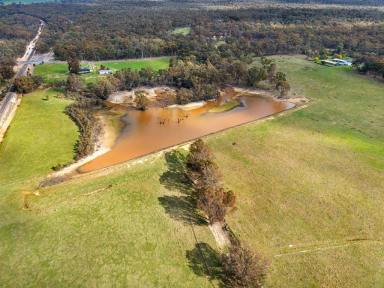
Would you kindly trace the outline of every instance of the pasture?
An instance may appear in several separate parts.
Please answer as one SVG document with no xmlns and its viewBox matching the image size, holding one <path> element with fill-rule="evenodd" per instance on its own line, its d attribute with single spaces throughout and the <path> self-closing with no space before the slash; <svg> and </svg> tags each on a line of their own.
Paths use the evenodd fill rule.
<svg viewBox="0 0 384 288">
<path fill-rule="evenodd" d="M 309 107 L 267 121 L 252 123 L 210 136 L 205 139 L 214 152 L 225 180 L 225 186 L 237 194 L 237 210 L 228 216 L 227 221 L 240 240 L 265 256 L 271 261 L 266 287 L 383 287 L 384 277 L 382 272 L 384 227 L 384 173 L 383 84 L 343 69 L 326 67 L 309 62 L 300 57 L 274 56 L 280 70 L 285 71 L 295 93 L 312 99 Z M 21 210 L 21 191 L 32 191 L 53 165 L 69 161 L 73 155 L 73 145 L 77 136 L 76 126 L 61 112 L 68 101 L 54 98 L 44 102 L 42 95 L 34 94 L 25 97 L 0 151 L 0 276 L 2 284 L 9 287 L 34 286 L 92 286 L 107 287 L 113 282 L 116 286 L 151 287 L 210 287 L 201 255 L 204 255 L 214 287 L 219 285 L 216 245 L 209 229 L 193 211 L 189 203 L 182 180 L 180 154 L 149 158 L 145 161 L 131 166 L 123 165 L 111 169 L 109 173 L 94 174 L 42 190 L 39 196 L 30 197 L 30 211 Z"/>
<path fill-rule="evenodd" d="M 172 182 L 172 175 L 163 175 L 167 165 L 159 160 L 117 173 L 104 178 L 84 179 L 40 190 L 40 196 L 30 196 L 26 199 L 30 206 L 30 210 L 23 210 L 23 193 L 36 191 L 36 186 L 51 170 L 53 166 L 70 162 L 74 155 L 73 147 L 78 136 L 77 127 L 63 112 L 70 101 L 54 97 L 59 93 L 52 90 L 47 91 L 39 90 L 33 93 L 25 95 L 5 139 L 0 148 L 0 282 L 3 287 L 37 286 L 64 287 L 72 286 L 93 287 L 109 287 L 112 282 L 118 286 L 143 287 L 211 287 L 210 280 L 195 274 L 191 268 L 197 265 L 194 257 L 197 253 L 195 235 L 205 243 L 210 243 L 214 247 L 213 237 L 205 226 L 199 225 L 193 228 L 189 219 L 179 220 L 176 206 L 185 206 L 185 200 L 179 198 L 179 192 L 175 189 L 166 189 Z"/>
<path fill-rule="evenodd" d="M 162 69 L 167 69 L 169 65 L 169 57 L 162 57 L 158 58 L 137 59 L 123 60 L 101 61 L 88 62 L 90 61 L 81 63 L 81 67 L 88 67 L 92 69 L 92 72 L 88 74 L 83 74 L 79 76 L 84 80 L 85 83 L 95 83 L 99 79 L 106 76 L 97 75 L 101 65 L 103 65 L 110 69 L 114 72 L 124 69 L 128 69 L 139 70 L 143 68 L 151 67 L 155 71 Z M 63 62 L 58 63 L 50 63 L 39 65 L 35 67 L 34 75 L 43 77 L 44 81 L 51 84 L 58 81 L 66 81 L 68 74 L 68 65 Z"/>
</svg>

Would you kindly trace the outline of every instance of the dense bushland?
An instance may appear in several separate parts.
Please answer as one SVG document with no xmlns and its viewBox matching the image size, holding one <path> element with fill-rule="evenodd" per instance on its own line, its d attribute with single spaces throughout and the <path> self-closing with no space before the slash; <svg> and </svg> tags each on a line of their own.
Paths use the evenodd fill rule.
<svg viewBox="0 0 384 288">
<path fill-rule="evenodd" d="M 254 5 L 232 10 L 230 5 L 225 9 L 205 8 L 206 3 L 191 2 L 179 3 L 172 1 L 153 2 L 123 1 L 100 1 L 95 5 L 67 4 L 50 4 L 25 6 L 8 9 L 8 13 L 19 12 L 36 15 L 47 20 L 49 24 L 39 45 L 40 51 L 46 51 L 52 46 L 58 59 L 65 60 L 74 53 L 82 59 L 94 60 L 148 57 L 166 55 L 175 55 L 182 57 L 193 55 L 199 60 L 204 61 L 208 59 L 213 62 L 223 58 L 242 58 L 254 55 L 264 55 L 293 53 L 318 54 L 322 48 L 345 51 L 351 54 L 364 54 L 369 53 L 384 54 L 383 11 L 376 9 L 321 7 L 296 7 L 292 9 L 288 5 L 282 6 Z M 191 27 L 191 32 L 185 36 L 173 32 L 178 27 Z M 223 5 L 230 2 L 222 1 Z"/>
<path fill-rule="evenodd" d="M 19 14 L 11 7 L 0 7 L 0 67 L 8 63 L 24 52 L 26 44 L 34 37 L 39 26 L 39 20 L 33 17 L 25 15 Z"/>
</svg>

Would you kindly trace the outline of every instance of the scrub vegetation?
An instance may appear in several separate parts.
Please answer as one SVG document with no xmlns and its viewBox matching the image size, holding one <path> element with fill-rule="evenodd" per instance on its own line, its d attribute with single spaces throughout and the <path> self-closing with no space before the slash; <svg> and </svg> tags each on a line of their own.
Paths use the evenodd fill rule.
<svg viewBox="0 0 384 288">
<path fill-rule="evenodd" d="M 236 236 L 254 251 L 264 254 L 270 263 L 267 278 L 267 287 L 306 287 L 311 286 L 364 287 L 381 286 L 384 282 L 380 266 L 383 258 L 382 245 L 384 226 L 383 204 L 384 162 L 382 118 L 383 103 L 382 84 L 341 68 L 329 68 L 309 62 L 299 57 L 274 57 L 278 67 L 285 71 L 295 93 L 308 96 L 312 101 L 309 107 L 267 122 L 250 124 L 208 137 L 206 141 L 215 155 L 216 162 L 224 177 L 225 186 L 237 194 L 237 210 L 227 215 L 226 219 Z M 170 155 L 127 168 L 113 169 L 108 175 L 88 176 L 42 190 L 39 196 L 28 197 L 29 211 L 22 211 L 21 191 L 32 191 L 37 183 L 55 164 L 64 163 L 73 158 L 73 148 L 77 135 L 75 126 L 62 111 L 69 102 L 51 97 L 45 102 L 40 91 L 26 97 L 1 148 L 0 168 L 1 174 L 0 277 L 7 286 L 23 286 L 33 283 L 50 286 L 58 283 L 91 286 L 95 284 L 106 286 L 112 281 L 118 285 L 127 283 L 149 287 L 169 286 L 176 287 L 209 287 L 208 275 L 214 285 L 221 284 L 223 267 L 216 246 L 205 221 L 192 213 L 180 182 L 180 160 Z M 50 112 L 61 120 L 47 121 Z M 45 109 L 54 103 L 59 106 L 49 111 Z M 28 137 L 27 131 L 34 131 L 34 137 Z M 20 151 L 27 153 L 20 157 Z"/>
</svg>

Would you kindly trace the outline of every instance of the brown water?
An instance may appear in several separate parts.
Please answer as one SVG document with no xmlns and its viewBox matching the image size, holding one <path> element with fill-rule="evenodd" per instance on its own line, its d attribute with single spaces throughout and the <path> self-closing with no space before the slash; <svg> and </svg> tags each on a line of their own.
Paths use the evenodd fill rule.
<svg viewBox="0 0 384 288">
<path fill-rule="evenodd" d="M 230 111 L 219 113 L 213 113 L 207 112 L 213 107 L 217 105 L 215 102 L 208 102 L 205 106 L 195 109 L 187 111 L 177 108 L 150 108 L 144 112 L 121 107 L 115 109 L 127 109 L 127 112 L 123 119 L 126 125 L 111 151 L 82 166 L 79 170 L 81 172 L 87 172 L 103 168 L 148 154 L 219 131 L 236 126 L 287 110 L 293 106 L 290 103 L 252 95 L 253 96 L 240 96 L 239 99 L 244 107 L 238 107 Z"/>
</svg>

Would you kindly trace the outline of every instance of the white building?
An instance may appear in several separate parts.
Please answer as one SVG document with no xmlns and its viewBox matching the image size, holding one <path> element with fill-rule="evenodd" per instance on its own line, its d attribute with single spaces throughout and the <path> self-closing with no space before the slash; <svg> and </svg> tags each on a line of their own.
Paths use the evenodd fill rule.
<svg viewBox="0 0 384 288">
<path fill-rule="evenodd" d="M 345 60 L 334 58 L 336 59 L 332 59 L 333 62 L 336 62 L 336 65 L 339 66 L 350 66 L 353 64 L 350 62 Z"/>
<path fill-rule="evenodd" d="M 99 70 L 99 75 L 109 75 L 113 74 L 113 71 L 108 69 L 109 70 Z"/>
</svg>

